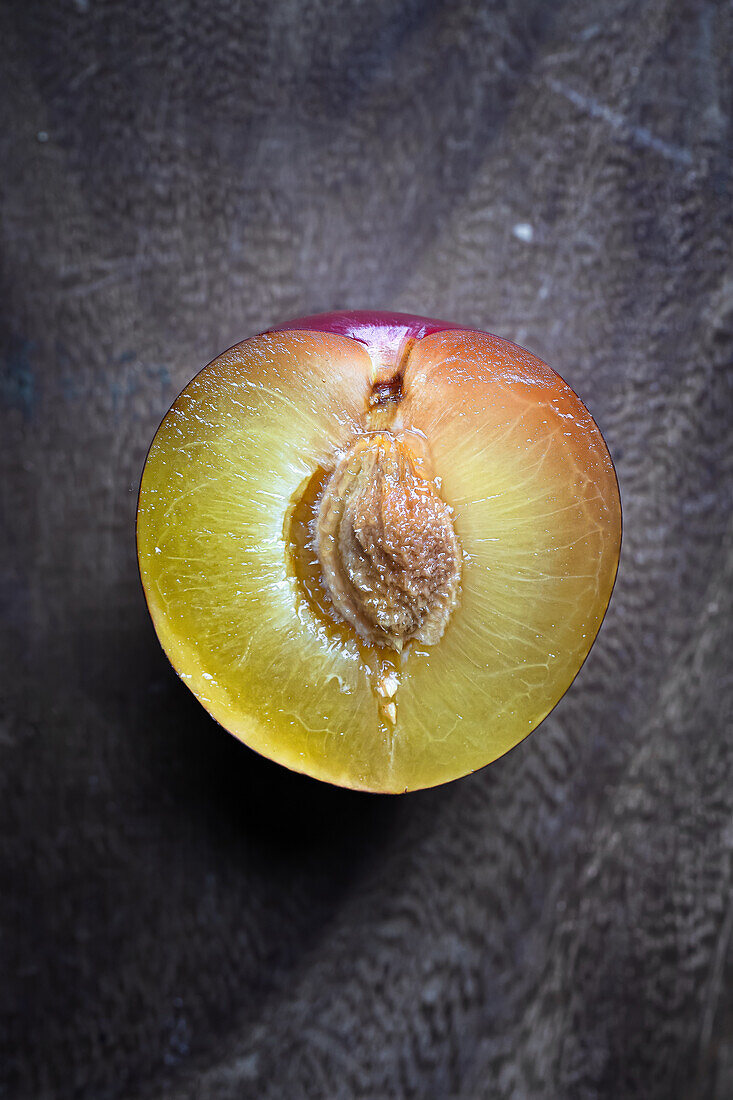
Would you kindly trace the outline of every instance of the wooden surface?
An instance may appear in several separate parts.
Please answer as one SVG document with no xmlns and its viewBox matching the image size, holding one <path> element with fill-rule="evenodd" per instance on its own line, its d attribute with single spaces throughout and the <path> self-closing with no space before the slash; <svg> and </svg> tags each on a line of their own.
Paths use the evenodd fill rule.
<svg viewBox="0 0 733 1100">
<path fill-rule="evenodd" d="M 688 0 L 278 2 L 91 0 L 27 2 L 2 6 L 2 460 L 2 717 L 0 918 L 3 924 L 1 1097 L 16 1100 L 215 1100 L 381 1097 L 607 1100 L 733 1096 L 733 734 L 731 730 L 731 450 L 733 318 L 730 4 Z M 617 464 L 626 519 L 621 573 L 606 625 L 575 686 L 540 730 L 495 766 L 449 787 L 394 800 L 321 787 L 258 759 L 215 726 L 170 670 L 154 638 L 137 579 L 133 534 L 136 489 L 148 442 L 173 397 L 200 365 L 240 338 L 299 313 L 356 306 L 403 309 L 487 328 L 527 346 L 563 373 L 596 415 Z"/>
</svg>

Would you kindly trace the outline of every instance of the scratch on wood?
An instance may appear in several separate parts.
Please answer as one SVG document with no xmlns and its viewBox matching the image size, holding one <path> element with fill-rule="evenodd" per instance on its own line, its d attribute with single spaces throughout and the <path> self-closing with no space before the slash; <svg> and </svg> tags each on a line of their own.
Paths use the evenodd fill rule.
<svg viewBox="0 0 733 1100">
<path fill-rule="evenodd" d="M 665 141 L 656 136 L 646 127 L 633 125 L 620 113 L 615 111 L 591 96 L 585 95 L 555 79 L 548 78 L 547 83 L 553 91 L 562 96 L 590 117 L 602 119 L 615 130 L 625 132 L 638 144 L 654 150 L 667 159 L 679 164 L 690 166 L 693 162 L 693 156 L 690 150 Z"/>
</svg>

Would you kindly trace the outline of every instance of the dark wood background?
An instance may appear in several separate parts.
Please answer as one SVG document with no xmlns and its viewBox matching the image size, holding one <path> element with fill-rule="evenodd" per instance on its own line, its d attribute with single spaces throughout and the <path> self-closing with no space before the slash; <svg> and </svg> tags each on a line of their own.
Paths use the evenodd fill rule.
<svg viewBox="0 0 733 1100">
<path fill-rule="evenodd" d="M 2 5 L 2 366 L 1 757 L 2 1097 L 17 1100 L 215 1100 L 380 1097 L 604 1100 L 733 1097 L 733 733 L 731 729 L 731 422 L 733 411 L 732 5 L 701 0 L 394 0 L 28 1 Z M 170 400 L 202 364 L 235 341 L 295 314 L 354 306 L 404 309 L 487 328 L 525 345 L 555 366 L 591 406 L 619 468 L 626 533 L 617 592 L 595 649 L 572 690 L 537 733 L 488 770 L 448 787 L 393 800 L 322 787 L 257 758 L 216 727 L 169 669 L 150 626 L 136 574 L 133 533 L 136 489 L 147 445 Z"/>
</svg>

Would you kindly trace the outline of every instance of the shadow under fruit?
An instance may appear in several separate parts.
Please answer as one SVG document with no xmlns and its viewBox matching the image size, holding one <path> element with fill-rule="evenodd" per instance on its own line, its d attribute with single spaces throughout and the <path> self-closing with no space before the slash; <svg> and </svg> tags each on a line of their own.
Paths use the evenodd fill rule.
<svg viewBox="0 0 733 1100">
<path fill-rule="evenodd" d="M 598 633 L 613 587 L 620 549 L 621 513 L 616 475 L 602 435 L 582 402 L 555 372 L 525 350 L 489 334 L 402 314 L 351 312 L 300 319 L 235 345 L 198 374 L 176 400 L 155 435 L 143 473 L 138 510 L 138 557 L 147 602 L 160 642 L 179 675 L 215 719 L 253 749 L 288 767 L 339 785 L 380 792 L 399 792 L 436 785 L 474 771 L 506 752 L 541 722 L 571 684 Z"/>
</svg>

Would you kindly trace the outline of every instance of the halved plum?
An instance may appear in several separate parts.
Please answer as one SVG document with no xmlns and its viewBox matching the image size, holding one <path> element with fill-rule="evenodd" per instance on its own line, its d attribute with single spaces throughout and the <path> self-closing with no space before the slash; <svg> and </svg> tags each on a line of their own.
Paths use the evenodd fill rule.
<svg viewBox="0 0 733 1100">
<path fill-rule="evenodd" d="M 253 749 L 291 768 L 333 783 L 369 791 L 400 792 L 446 782 L 482 767 L 510 749 L 540 723 L 573 681 L 600 627 L 614 584 L 620 548 L 621 514 L 616 475 L 601 433 L 581 401 L 556 373 L 528 352 L 495 336 L 407 315 L 351 313 L 305 318 L 239 343 L 203 369 L 177 398 L 153 440 L 142 477 L 138 511 L 138 555 L 145 594 L 158 637 L 174 668 L 214 718 Z"/>
</svg>

